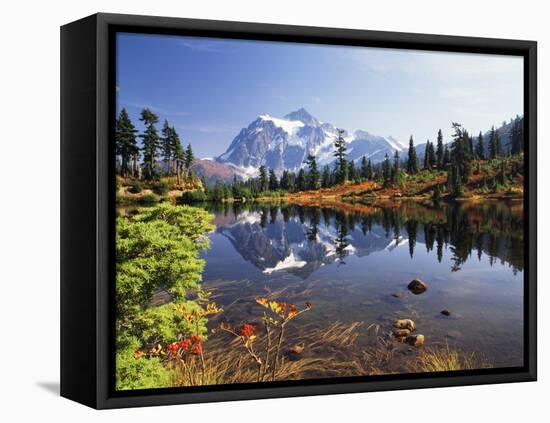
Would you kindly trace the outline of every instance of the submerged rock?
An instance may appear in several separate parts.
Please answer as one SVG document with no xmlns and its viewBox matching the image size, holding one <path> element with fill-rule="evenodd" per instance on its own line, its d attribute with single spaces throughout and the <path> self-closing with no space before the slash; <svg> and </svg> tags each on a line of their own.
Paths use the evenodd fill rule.
<svg viewBox="0 0 550 423">
<path fill-rule="evenodd" d="M 427 290 L 428 286 L 427 284 L 419 279 L 414 279 L 408 284 L 408 288 L 413 294 L 417 295 L 421 294 Z"/>
<path fill-rule="evenodd" d="M 395 293 L 391 293 L 391 296 L 395 298 L 399 298 L 403 295 L 399 292 L 393 292 Z"/>
<path fill-rule="evenodd" d="M 450 316 L 451 314 L 451 312 L 449 310 L 445 309 L 443 309 L 440 313 L 445 316 Z"/>
<path fill-rule="evenodd" d="M 420 334 L 416 335 L 412 335 L 405 338 L 405 342 L 412 346 L 419 347 L 423 346 L 425 339 L 424 335 Z"/>
<path fill-rule="evenodd" d="M 394 327 L 397 329 L 406 329 L 410 331 L 414 331 L 416 327 L 415 323 L 412 320 L 408 319 L 399 319 L 394 322 Z"/>
</svg>

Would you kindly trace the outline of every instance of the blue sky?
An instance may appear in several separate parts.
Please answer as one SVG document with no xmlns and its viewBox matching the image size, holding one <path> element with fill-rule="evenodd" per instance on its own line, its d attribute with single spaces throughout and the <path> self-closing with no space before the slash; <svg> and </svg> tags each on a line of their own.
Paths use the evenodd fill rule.
<svg viewBox="0 0 550 423">
<path fill-rule="evenodd" d="M 159 115 L 161 122 L 166 118 L 178 131 L 184 143 L 191 142 L 198 157 L 210 157 L 222 154 L 239 131 L 263 112 L 278 117 L 303 107 L 320 120 L 350 130 L 362 129 L 381 136 L 393 136 L 405 145 L 412 134 L 417 144 L 435 139 L 439 127 L 448 141 L 452 121 L 461 123 L 474 134 L 523 113 L 523 63 L 520 57 L 413 51 L 356 47 L 329 46 L 158 35 L 119 34 L 117 41 L 117 109 L 125 107 L 140 130 L 139 111 L 147 106 Z"/>
</svg>

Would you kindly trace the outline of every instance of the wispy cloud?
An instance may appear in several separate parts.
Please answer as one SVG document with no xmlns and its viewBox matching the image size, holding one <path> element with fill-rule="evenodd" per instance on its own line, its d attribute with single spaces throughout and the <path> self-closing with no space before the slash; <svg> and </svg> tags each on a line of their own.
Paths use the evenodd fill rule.
<svg viewBox="0 0 550 423">
<path fill-rule="evenodd" d="M 199 124 L 197 125 L 177 125 L 177 128 L 182 131 L 190 131 L 202 133 L 207 134 L 236 134 L 241 128 L 237 126 L 224 126 L 204 124 L 204 125 Z"/>
<path fill-rule="evenodd" d="M 215 53 L 222 52 L 229 52 L 234 50 L 237 45 L 235 42 L 229 43 L 230 42 L 208 39 L 202 39 L 197 37 L 186 39 L 178 40 L 178 44 L 183 47 L 197 52 Z"/>
<path fill-rule="evenodd" d="M 118 99 L 119 103 L 122 106 L 135 108 L 140 109 L 148 108 L 157 113 L 163 116 L 178 117 L 188 116 L 192 113 L 186 111 L 172 110 L 156 106 L 146 102 L 140 102 L 130 101 L 122 99 Z"/>
</svg>

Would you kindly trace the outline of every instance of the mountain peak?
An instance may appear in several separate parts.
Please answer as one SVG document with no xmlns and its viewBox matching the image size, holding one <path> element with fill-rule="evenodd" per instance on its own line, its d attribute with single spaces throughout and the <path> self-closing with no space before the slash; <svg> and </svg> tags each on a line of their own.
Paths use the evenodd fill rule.
<svg viewBox="0 0 550 423">
<path fill-rule="evenodd" d="M 284 119 L 291 120 L 295 120 L 300 121 L 306 125 L 311 126 L 317 126 L 321 123 L 314 117 L 303 107 L 301 108 L 295 111 L 291 112 L 284 116 Z"/>
</svg>

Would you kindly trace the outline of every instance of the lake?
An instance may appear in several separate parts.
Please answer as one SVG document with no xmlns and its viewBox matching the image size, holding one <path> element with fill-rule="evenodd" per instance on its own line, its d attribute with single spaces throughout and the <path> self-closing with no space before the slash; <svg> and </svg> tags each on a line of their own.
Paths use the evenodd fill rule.
<svg viewBox="0 0 550 423">
<path fill-rule="evenodd" d="M 400 202 L 371 206 L 361 204 L 333 207 L 307 207 L 294 205 L 224 204 L 208 207 L 214 215 L 215 232 L 210 235 L 211 247 L 202 254 L 206 264 L 203 275 L 203 286 L 214 291 L 216 302 L 226 310 L 210 322 L 229 321 L 236 325 L 252 321 L 258 322 L 259 310 L 255 297 L 270 295 L 280 301 L 300 305 L 309 300 L 314 308 L 291 327 L 290 337 L 297 342 L 314 328 L 327 328 L 336 321 L 346 325 L 359 322 L 353 348 L 355 353 L 381 347 L 398 352 L 386 372 L 396 372 L 412 349 L 391 341 L 392 324 L 397 318 L 410 318 L 416 323 L 417 331 L 425 336 L 425 347 L 449 346 L 482 358 L 493 367 L 513 367 L 523 365 L 523 335 L 524 249 L 523 206 L 521 202 L 495 202 L 429 205 Z M 429 286 L 423 294 L 415 295 L 407 289 L 409 282 L 417 277 Z M 440 313 L 448 309 L 449 317 Z"/>
</svg>

